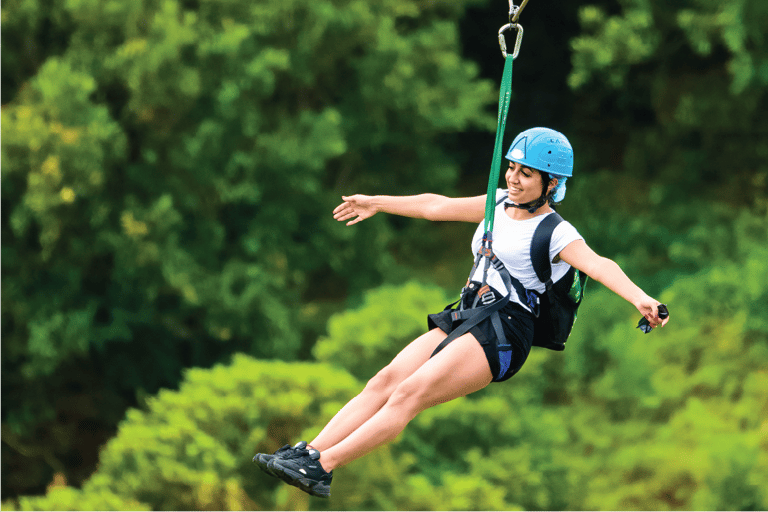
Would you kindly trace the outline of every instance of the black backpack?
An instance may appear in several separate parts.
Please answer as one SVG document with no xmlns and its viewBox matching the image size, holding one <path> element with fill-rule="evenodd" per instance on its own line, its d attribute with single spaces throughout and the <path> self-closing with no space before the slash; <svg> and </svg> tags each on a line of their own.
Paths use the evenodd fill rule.
<svg viewBox="0 0 768 512">
<path fill-rule="evenodd" d="M 564 220 L 555 212 L 546 217 L 535 230 L 531 245 L 531 258 L 533 267 L 538 277 L 546 288 L 543 294 L 525 289 L 520 281 L 512 276 L 494 253 L 481 247 L 469 276 L 472 277 L 482 257 L 487 257 L 486 272 L 489 266 L 493 266 L 499 274 L 507 289 L 507 294 L 503 297 L 486 285 L 470 281 L 463 287 L 460 300 L 449 305 L 444 309 L 449 310 L 459 302 L 459 308 L 451 312 L 452 320 L 465 320 L 462 324 L 451 332 L 435 349 L 432 356 L 438 353 L 448 344 L 466 332 L 486 318 L 490 318 L 498 339 L 499 349 L 508 346 L 499 318 L 499 312 L 509 301 L 513 287 L 521 299 L 527 301 L 535 316 L 533 346 L 562 351 L 575 321 L 578 308 L 582 300 L 587 277 L 572 266 L 556 284 L 551 281 L 551 267 L 549 252 L 552 234 L 556 226 Z"/>
<path fill-rule="evenodd" d="M 552 213 L 545 218 L 535 230 L 531 245 L 531 258 L 534 269 L 540 281 L 545 284 L 546 289 L 544 293 L 530 292 L 538 297 L 538 308 L 534 308 L 535 319 L 533 345 L 559 351 L 565 350 L 564 344 L 570 334 L 577 315 L 577 311 L 582 301 L 588 276 L 571 267 L 561 279 L 554 283 L 551 279 L 552 270 L 549 254 L 552 233 L 558 224 L 564 220 L 558 213 Z"/>
</svg>

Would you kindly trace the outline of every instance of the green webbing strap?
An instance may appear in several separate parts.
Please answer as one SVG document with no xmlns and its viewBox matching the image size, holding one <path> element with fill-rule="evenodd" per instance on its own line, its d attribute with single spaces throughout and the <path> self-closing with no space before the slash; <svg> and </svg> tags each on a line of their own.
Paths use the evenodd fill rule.
<svg viewBox="0 0 768 512">
<path fill-rule="evenodd" d="M 514 58 L 512 54 L 505 57 L 505 62 L 500 91 L 496 138 L 486 200 L 484 227 L 484 232 L 487 233 L 493 230 L 496 202 L 496 191 L 498 184 L 502 159 L 502 150 L 503 138 L 511 96 L 512 71 Z"/>
</svg>

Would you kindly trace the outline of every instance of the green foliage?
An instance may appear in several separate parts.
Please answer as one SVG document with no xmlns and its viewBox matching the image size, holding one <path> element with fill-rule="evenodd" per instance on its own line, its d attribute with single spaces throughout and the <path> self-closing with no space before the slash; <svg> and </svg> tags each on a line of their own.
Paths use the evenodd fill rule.
<svg viewBox="0 0 768 512">
<path fill-rule="evenodd" d="M 672 282 L 659 298 L 670 304 L 672 322 L 646 336 L 633 328 L 638 318 L 635 310 L 598 285 L 590 290 L 564 354 L 534 350 L 520 373 L 506 385 L 494 385 L 476 395 L 425 411 L 407 428 L 397 452 L 417 454 L 421 470 L 431 483 L 446 484 L 446 475 L 480 475 L 496 489 L 505 489 L 504 504 L 518 504 L 526 509 L 649 510 L 676 509 L 703 510 L 764 510 L 768 498 L 761 485 L 768 473 L 765 427 L 768 416 L 768 386 L 764 368 L 768 362 L 768 326 L 764 307 L 768 302 L 767 252 L 768 220 L 743 213 L 733 227 L 738 242 L 731 259 L 720 259 L 710 268 Z"/>
<path fill-rule="evenodd" d="M 279 481 L 263 474 L 250 462 L 255 452 L 271 452 L 299 436 L 304 429 L 323 424 L 348 400 L 359 385 L 351 376 L 324 365 L 260 361 L 238 354 L 229 365 L 219 365 L 209 370 L 196 369 L 188 371 L 178 391 L 165 390 L 148 400 L 146 410 L 130 409 L 116 436 L 103 449 L 98 470 L 80 491 L 57 489 L 41 499 L 24 498 L 20 504 L 27 510 L 66 509 L 73 495 L 78 494 L 84 503 L 104 503 L 105 510 L 147 504 L 153 510 L 224 510 L 273 509 L 277 506 L 274 491 Z"/>
<path fill-rule="evenodd" d="M 578 37 L 572 44 L 574 52 L 574 70 L 569 78 L 569 85 L 577 89 L 588 83 L 593 73 L 600 73 L 609 86 L 620 87 L 624 85 L 627 74 L 631 66 L 642 62 L 657 52 L 659 41 L 659 34 L 654 25 L 652 16 L 649 11 L 650 3 L 643 1 L 624 1 L 625 8 L 622 16 L 608 17 L 600 7 L 589 5 L 582 8 L 579 13 L 582 26 L 585 30 L 598 32 L 595 37 Z"/>
<path fill-rule="evenodd" d="M 763 370 L 768 360 L 766 317 L 766 204 L 765 119 L 757 113 L 766 100 L 764 68 L 768 53 L 762 31 L 768 11 L 756 2 L 719 3 L 702 0 L 678 6 L 626 1 L 620 13 L 611 17 L 597 7 L 582 7 L 581 18 L 585 34 L 575 39 L 570 85 L 582 92 L 590 85 L 589 100 L 580 104 L 579 118 L 586 120 L 597 107 L 614 133 L 604 136 L 619 158 L 606 165 L 606 154 L 587 154 L 593 165 L 606 170 L 588 183 L 573 183 L 579 197 L 588 199 L 575 209 L 587 220 L 582 231 L 590 240 L 608 234 L 611 243 L 600 249 L 622 253 L 621 260 L 641 273 L 666 268 L 657 280 L 670 279 L 660 299 L 670 304 L 673 322 L 666 328 L 635 341 L 617 321 L 618 313 L 605 308 L 611 297 L 592 293 L 579 320 L 602 317 L 577 328 L 565 370 L 566 400 L 575 412 L 571 429 L 590 456 L 581 472 L 592 475 L 577 505 L 586 508 L 703 510 L 757 510 L 767 507 L 762 483 L 766 478 L 765 419 L 768 415 L 768 389 Z M 598 199 L 609 189 L 614 199 L 609 206 Z"/>
<path fill-rule="evenodd" d="M 28 378 L 51 375 L 63 354 L 87 351 L 88 339 L 93 336 L 93 320 L 98 304 L 97 299 L 80 293 L 80 283 L 88 278 L 82 265 L 101 249 L 94 232 L 104 225 L 110 206 L 102 202 L 83 204 L 79 197 L 98 196 L 105 187 L 104 169 L 124 156 L 126 141 L 105 107 L 92 104 L 88 99 L 96 87 L 94 80 L 86 74 L 74 71 L 68 63 L 53 58 L 46 63 L 25 93 L 21 105 L 3 110 L 3 202 L 15 205 L 4 227 L 4 234 L 10 235 L 3 246 L 3 268 L 14 272 L 3 280 L 3 291 L 17 299 L 3 304 L 4 314 L 11 316 L 17 329 L 5 331 L 4 355 L 21 363 L 20 372 Z M 34 249 L 17 242 L 27 232 L 36 232 L 36 239 L 30 241 Z"/>
<path fill-rule="evenodd" d="M 153 510 L 149 506 L 131 499 L 125 499 L 109 492 L 98 493 L 85 491 L 70 487 L 54 487 L 43 497 L 22 497 L 16 502 L 11 501 L 3 503 L 2 510 L 15 510 L 26 511 L 49 510 L 72 511 L 91 511 L 120 510 L 124 511 Z"/>
<path fill-rule="evenodd" d="M 746 0 L 738 0 L 724 4 L 709 0 L 695 0 L 653 10 L 653 4 L 645 0 L 623 0 L 621 15 L 608 16 L 602 8 L 594 5 L 584 6 L 580 11 L 580 22 L 588 34 L 574 40 L 574 70 L 569 79 L 570 86 L 577 88 L 583 86 L 594 76 L 606 77 L 610 86 L 620 87 L 626 84 L 630 67 L 637 64 L 670 57 L 670 52 L 658 51 L 672 41 L 667 37 L 674 32 L 682 33 L 690 50 L 698 56 L 710 57 L 720 46 L 728 52 L 727 71 L 731 78 L 730 91 L 738 95 L 749 87 L 763 87 L 768 85 L 768 72 L 765 67 L 766 58 L 763 33 L 760 28 L 768 16 L 768 10 L 757 2 Z"/>
<path fill-rule="evenodd" d="M 312 435 L 450 299 L 428 284 L 374 287 L 428 272 L 443 285 L 464 276 L 471 262 L 457 255 L 468 245 L 455 235 L 472 227 L 436 226 L 378 216 L 357 229 L 335 224 L 329 213 L 342 193 L 451 193 L 460 161 L 475 180 L 478 150 L 467 147 L 467 131 L 493 129 L 493 81 L 479 79 L 478 66 L 459 57 L 457 25 L 467 8 L 483 2 L 388 1 L 374 4 L 360 0 L 289 1 L 261 4 L 219 1 L 18 0 L 3 4 L 2 218 L 3 497 L 43 493 L 55 472 L 73 487 L 51 486 L 47 494 L 4 501 L 3 509 L 768 509 L 768 48 L 765 41 L 766 3 L 751 0 L 624 1 L 581 6 L 581 33 L 572 40 L 571 93 L 556 94 L 574 105 L 552 114 L 539 107 L 555 89 L 538 81 L 516 81 L 516 94 L 535 89 L 530 110 L 570 135 L 578 155 L 563 212 L 599 253 L 615 258 L 641 286 L 670 305 L 672 321 L 666 328 L 643 336 L 634 328 L 638 313 L 601 287 L 591 288 L 565 354 L 535 350 L 521 372 L 508 383 L 422 413 L 393 445 L 337 471 L 332 500 L 318 501 L 255 470 L 251 456 Z M 550 54 L 536 60 L 550 70 L 571 68 Z M 145 410 L 131 410 L 110 442 L 127 405 L 148 399 Z M 270 359 L 309 359 L 311 353 L 324 364 L 267 362 Z M 338 313 L 340 303 L 371 290 L 349 311 Z M 239 351 L 262 358 L 236 357 L 231 364 L 210 367 Z M 523 58 L 517 77 L 533 73 Z"/>
<path fill-rule="evenodd" d="M 768 9 L 760 2 L 739 0 L 725 4 L 712 0 L 697 0 L 668 4 L 658 4 L 643 0 L 621 0 L 621 13 L 609 16 L 600 6 L 584 6 L 580 12 L 583 34 L 573 40 L 573 68 L 568 83 L 586 99 L 579 104 L 577 124 L 586 128 L 590 113 L 601 113 L 603 126 L 598 130 L 615 152 L 626 176 L 645 182 L 653 178 L 657 183 L 649 184 L 647 194 L 637 194 L 658 209 L 672 200 L 681 200 L 678 190 L 701 193 L 741 206 L 745 202 L 765 208 L 768 144 L 762 135 L 768 130 L 765 117 L 760 114 L 768 96 L 768 50 L 762 29 L 768 21 Z M 608 154 L 588 152 L 587 166 L 607 167 Z"/>
<path fill-rule="evenodd" d="M 617 328 L 595 339 L 592 333 L 577 337 L 579 351 L 585 343 L 596 343 L 602 349 L 605 371 L 599 378 L 575 373 L 579 368 L 575 364 L 570 372 L 581 380 L 578 395 L 571 396 L 581 408 L 602 400 L 611 426 L 617 423 L 625 428 L 602 430 L 601 437 L 610 432 L 603 469 L 595 479 L 595 497 L 584 503 L 586 507 L 645 509 L 679 508 L 721 510 L 764 509 L 767 498 L 756 483 L 763 479 L 768 467 L 759 447 L 768 410 L 768 387 L 763 374 L 768 354 L 768 331 L 765 327 L 763 305 L 768 297 L 764 245 L 768 225 L 763 220 L 762 227 L 752 237 L 742 236 L 742 246 L 751 246 L 751 250 L 735 262 L 724 262 L 690 277 L 679 279 L 663 294 L 662 299 L 670 304 L 675 328 L 655 331 L 648 337 L 621 335 Z M 586 425 L 601 431 L 592 417 Z"/>
<path fill-rule="evenodd" d="M 570 489 L 566 482 L 558 483 L 567 470 L 564 460 L 556 460 L 557 448 L 567 447 L 567 438 L 556 433 L 564 431 L 565 425 L 562 418 L 526 404 L 529 399 L 519 387 L 502 393 L 492 388 L 470 399 L 462 399 L 425 411 L 406 430 L 400 449 L 406 449 L 418 455 L 420 469 L 426 480 L 442 487 L 447 487 L 462 477 L 483 482 L 496 492 L 488 504 L 493 510 L 516 509 L 545 509 L 556 510 L 568 507 L 571 503 L 564 499 Z"/>
<path fill-rule="evenodd" d="M 768 497 L 760 485 L 768 475 L 768 448 L 764 432 L 768 414 L 768 330 L 764 312 L 768 291 L 766 238 L 768 222 L 749 217 L 744 257 L 672 282 L 660 298 L 671 305 L 671 324 L 646 336 L 634 328 L 637 312 L 599 285 L 589 293 L 565 353 L 534 350 L 520 373 L 511 381 L 425 411 L 414 420 L 397 442 L 336 471 L 331 501 L 317 501 L 256 471 L 249 462 L 253 451 L 271 451 L 287 442 L 309 438 L 362 386 L 354 377 L 327 364 L 262 361 L 236 355 L 231 365 L 189 371 L 179 391 L 164 391 L 149 400 L 146 411 L 131 411 L 103 452 L 99 469 L 81 490 L 84 501 L 113 495 L 128 503 L 145 504 L 154 509 L 281 509 L 566 510 L 572 509 L 601 510 L 760 510 L 768 506 Z M 330 330 L 358 327 L 372 309 L 400 298 L 405 312 L 420 309 L 417 299 L 434 294 L 434 301 L 443 299 L 436 290 L 412 283 L 398 288 L 388 287 L 370 292 L 361 307 L 333 318 Z M 317 345 L 343 361 L 342 352 L 354 350 L 354 341 L 341 330 Z M 59 490 L 45 497 L 23 501 L 27 509 L 58 508 Z M 382 339 L 389 339 L 397 328 L 381 329 Z"/>
<path fill-rule="evenodd" d="M 2 69 L 2 102 L 5 106 L 38 70 L 49 57 L 60 55 L 66 48 L 73 29 L 72 23 L 67 14 L 64 2 L 53 2 L 46 0 L 16 0 L 4 3 L 2 10 L 2 32 L 1 37 L 3 50 Z"/>
<path fill-rule="evenodd" d="M 760 114 L 768 98 L 765 73 L 768 51 L 762 28 L 768 21 L 768 10 L 759 2 L 745 0 L 724 4 L 709 0 L 698 0 L 660 4 L 643 0 L 621 0 L 619 10 L 609 15 L 607 7 L 592 5 L 580 8 L 581 34 L 572 41 L 572 70 L 567 80 L 575 93 L 574 126 L 580 179 L 571 179 L 569 195 L 579 200 L 564 205 L 563 209 L 599 253 L 611 256 L 640 275 L 639 284 L 653 286 L 641 276 L 657 275 L 663 283 L 681 274 L 692 274 L 709 267 L 718 258 L 736 258 L 743 237 L 740 228 L 746 209 L 761 217 L 768 206 L 768 144 L 764 135 L 768 130 L 765 117 Z"/>
<path fill-rule="evenodd" d="M 235 356 L 231 365 L 220 365 L 209 370 L 189 370 L 178 391 L 163 391 L 148 401 L 146 411 L 130 410 L 118 433 L 103 450 L 99 468 L 82 489 L 54 488 L 44 497 L 20 499 L 18 508 L 7 502 L 3 509 L 38 510 L 70 510 L 74 499 L 80 500 L 84 509 L 171 510 L 236 510 L 304 508 L 308 505 L 337 510 L 352 509 L 413 509 L 436 510 L 463 509 L 509 509 L 502 492 L 481 478 L 448 474 L 446 486 L 435 486 L 418 474 L 409 474 L 417 462 L 411 454 L 395 458 L 387 447 L 337 472 L 331 501 L 307 500 L 307 496 L 260 472 L 251 461 L 254 452 L 269 452 L 312 431 L 317 431 L 361 386 L 349 374 L 325 365 L 255 360 L 246 356 Z"/>
<path fill-rule="evenodd" d="M 427 314 L 439 312 L 449 301 L 443 290 L 432 286 L 420 285 L 414 281 L 401 286 L 383 286 L 366 293 L 359 307 L 332 316 L 328 322 L 328 336 L 320 339 L 313 350 L 317 360 L 340 366 L 363 381 L 369 379 L 392 360 L 406 345 L 427 330 Z"/>
<path fill-rule="evenodd" d="M 478 79 L 477 66 L 460 58 L 456 22 L 470 1 L 443 6 L 400 0 L 373 5 L 361 0 L 288 1 L 279 3 L 73 0 L 51 7 L 36 0 L 20 0 L 3 5 L 3 92 L 2 147 L 3 327 L 3 390 L 15 398 L 3 403 L 3 423 L 23 442 L 46 438 L 32 433 L 44 423 L 82 414 L 68 409 L 79 389 L 103 390 L 109 412 L 91 411 L 87 417 L 112 429 L 125 404 L 137 401 L 136 395 L 176 386 L 184 367 L 210 365 L 240 350 L 260 357 L 305 358 L 324 322 L 328 304 L 380 281 L 394 266 L 387 248 L 404 228 L 375 218 L 365 230 L 346 229 L 330 217 L 340 195 L 364 189 L 371 193 L 450 189 L 456 178 L 455 149 L 444 137 L 466 129 L 491 129 L 494 118 L 484 108 L 495 101 L 492 82 Z M 56 459 L 73 457 L 83 449 L 66 443 L 46 446 Z M 59 38 L 30 51 L 29 34 L 42 41 L 49 33 Z M 14 451 L 19 467 L 32 467 L 29 460 Z M 45 484 L 30 477 L 30 489 Z"/>
</svg>

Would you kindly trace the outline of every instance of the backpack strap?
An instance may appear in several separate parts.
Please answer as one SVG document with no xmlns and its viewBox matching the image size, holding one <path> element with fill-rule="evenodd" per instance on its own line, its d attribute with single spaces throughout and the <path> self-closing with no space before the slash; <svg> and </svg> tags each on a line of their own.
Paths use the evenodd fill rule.
<svg viewBox="0 0 768 512">
<path fill-rule="evenodd" d="M 551 277 L 552 275 L 552 270 L 550 258 L 550 253 L 551 237 L 554 230 L 564 219 L 557 213 L 555 212 L 550 214 L 540 222 L 535 231 L 532 240 L 530 252 L 532 264 L 539 280 L 546 285 L 547 291 L 552 285 Z"/>
</svg>

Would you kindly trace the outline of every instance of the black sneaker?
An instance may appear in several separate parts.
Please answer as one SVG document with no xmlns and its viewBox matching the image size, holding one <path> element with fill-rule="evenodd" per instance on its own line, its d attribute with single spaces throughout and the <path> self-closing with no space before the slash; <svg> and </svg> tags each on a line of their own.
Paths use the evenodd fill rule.
<svg viewBox="0 0 768 512">
<path fill-rule="evenodd" d="M 253 460 L 261 470 L 270 475 L 276 477 L 280 477 L 270 469 L 269 470 L 268 463 L 276 457 L 282 457 L 291 453 L 295 450 L 304 450 L 308 444 L 304 441 L 301 441 L 294 446 L 288 445 L 288 444 L 279 449 L 272 455 L 260 453 L 256 454 L 253 458 Z"/>
<path fill-rule="evenodd" d="M 326 472 L 319 462 L 320 452 L 314 449 L 295 450 L 280 458 L 275 457 L 268 464 L 269 469 L 288 484 L 295 486 L 312 495 L 326 498 L 330 497 L 330 489 L 333 472 Z"/>
</svg>

